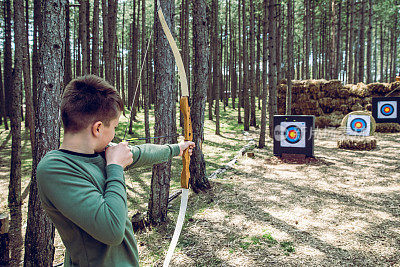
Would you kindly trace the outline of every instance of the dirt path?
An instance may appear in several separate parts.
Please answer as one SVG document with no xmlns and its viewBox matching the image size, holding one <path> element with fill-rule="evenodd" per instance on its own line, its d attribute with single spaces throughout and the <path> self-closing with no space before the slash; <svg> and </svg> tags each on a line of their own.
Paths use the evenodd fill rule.
<svg viewBox="0 0 400 267">
<path fill-rule="evenodd" d="M 336 148 L 335 136 L 338 130 L 333 130 L 326 135 L 318 135 L 315 144 L 315 155 L 320 161 L 308 164 L 287 164 L 277 161 L 272 154 L 272 141 L 267 141 L 267 149 L 254 149 L 255 158 L 240 157 L 237 164 L 231 169 L 212 181 L 213 190 L 198 195 L 191 193 L 186 221 L 171 266 L 400 266 L 400 134 L 378 134 L 378 149 L 366 152 L 342 150 Z M 140 253 L 140 258 L 142 266 L 158 266 L 162 264 L 175 224 L 175 220 L 165 229 L 159 227 L 145 233 L 136 234 Z M 0 173 L 1 207 L 6 208 L 7 179 L 5 174 Z M 56 263 L 62 261 L 63 245 L 57 237 L 56 242 Z M 250 132 L 251 136 L 257 141 L 258 132 Z M 5 159 L 0 159 L 0 164 L 4 165 Z M 171 212 L 170 216 L 175 216 L 177 212 Z M 26 201 L 23 208 L 26 212 Z"/>
<path fill-rule="evenodd" d="M 211 204 L 199 212 L 195 212 L 183 232 L 181 250 L 176 254 L 174 263 L 178 266 L 354 266 L 400 266 L 400 134 L 378 134 L 378 149 L 368 152 L 337 150 L 334 136 L 338 133 L 334 130 L 326 136 L 321 135 L 315 142 L 315 156 L 321 160 L 317 163 L 305 164 L 285 164 L 273 159 L 271 144 L 266 150 L 255 149 L 255 158 L 242 157 L 233 170 L 214 180 L 212 192 L 205 195 L 193 196 L 189 205 L 193 207 L 207 201 Z M 257 141 L 256 133 L 251 133 Z"/>
</svg>

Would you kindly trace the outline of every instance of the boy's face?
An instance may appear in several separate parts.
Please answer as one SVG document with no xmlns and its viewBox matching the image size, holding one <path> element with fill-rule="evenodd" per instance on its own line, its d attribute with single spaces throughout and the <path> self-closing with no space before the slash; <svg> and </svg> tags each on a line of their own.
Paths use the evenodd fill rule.
<svg viewBox="0 0 400 267">
<path fill-rule="evenodd" d="M 99 148 L 100 151 L 103 151 L 106 146 L 112 141 L 115 135 L 115 130 L 119 123 L 119 120 L 121 113 L 118 113 L 118 115 L 115 119 L 111 119 L 109 127 L 104 124 L 103 125 L 103 129 L 100 139 L 101 137 L 101 144 Z"/>
</svg>

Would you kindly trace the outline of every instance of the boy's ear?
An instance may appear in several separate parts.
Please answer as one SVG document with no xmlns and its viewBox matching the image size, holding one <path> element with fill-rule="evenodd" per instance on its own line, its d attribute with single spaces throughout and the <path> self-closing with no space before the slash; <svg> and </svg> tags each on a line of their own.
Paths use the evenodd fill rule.
<svg viewBox="0 0 400 267">
<path fill-rule="evenodd" d="M 103 125 L 104 124 L 100 121 L 95 122 L 92 126 L 92 134 L 97 137 L 98 137 L 101 131 L 101 129 Z"/>
</svg>

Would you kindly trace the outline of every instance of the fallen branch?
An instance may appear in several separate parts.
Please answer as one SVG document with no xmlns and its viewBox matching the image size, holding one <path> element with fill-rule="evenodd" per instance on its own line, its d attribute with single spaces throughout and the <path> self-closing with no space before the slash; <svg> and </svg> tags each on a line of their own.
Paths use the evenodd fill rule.
<svg viewBox="0 0 400 267">
<path fill-rule="evenodd" d="M 225 165 L 219 169 L 218 169 L 211 174 L 208 178 L 209 179 L 213 179 L 217 178 L 218 175 L 223 173 L 230 169 L 234 168 L 233 167 L 236 163 L 239 158 L 240 157 L 244 155 L 247 151 L 252 150 L 253 150 L 256 144 L 255 140 L 252 138 L 250 138 L 248 143 L 243 147 L 240 150 L 231 161 L 230 161 Z M 247 136 L 249 134 L 246 132 L 243 134 Z"/>
</svg>

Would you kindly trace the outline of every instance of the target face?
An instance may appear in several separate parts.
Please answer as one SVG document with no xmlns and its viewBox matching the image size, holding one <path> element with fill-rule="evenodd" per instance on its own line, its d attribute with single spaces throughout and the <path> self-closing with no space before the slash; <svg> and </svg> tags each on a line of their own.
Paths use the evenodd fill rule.
<svg viewBox="0 0 400 267">
<path fill-rule="evenodd" d="M 381 119 L 393 119 L 397 118 L 397 101 L 379 101 L 377 104 L 377 117 Z"/>
<path fill-rule="evenodd" d="M 371 120 L 370 116 L 366 115 L 349 115 L 349 117 L 347 121 L 347 134 L 352 135 L 364 136 L 368 136 L 370 135 L 371 125 Z"/>
<path fill-rule="evenodd" d="M 305 135 L 306 127 L 305 122 L 282 122 L 281 125 L 281 146 L 284 147 L 305 147 L 306 144 L 305 139 Z"/>
<path fill-rule="evenodd" d="M 301 141 L 301 129 L 294 125 L 287 127 L 287 129 L 285 129 L 285 133 L 284 133 L 286 141 L 293 144 L 299 142 L 300 139 Z"/>
</svg>

